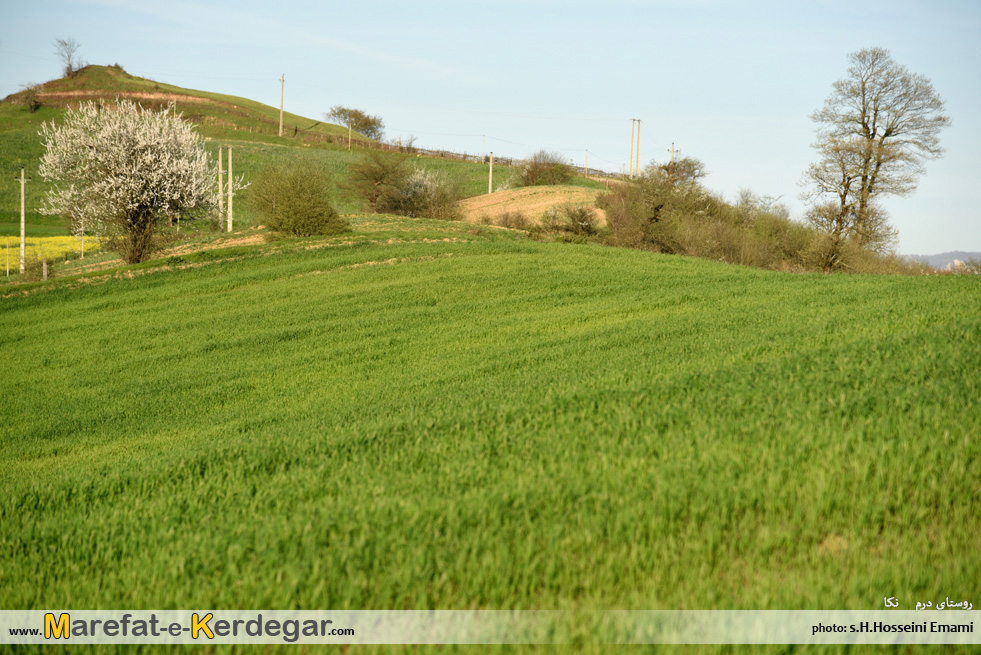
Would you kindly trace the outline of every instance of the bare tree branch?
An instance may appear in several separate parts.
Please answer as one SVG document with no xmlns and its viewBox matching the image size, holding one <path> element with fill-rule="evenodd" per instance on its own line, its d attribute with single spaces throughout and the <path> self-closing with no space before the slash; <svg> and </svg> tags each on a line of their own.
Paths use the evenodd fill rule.
<svg viewBox="0 0 981 655">
<path fill-rule="evenodd" d="M 810 188 L 802 195 L 814 203 L 814 223 L 825 230 L 830 209 L 824 198 L 834 196 L 837 215 L 833 222 L 836 228 L 855 239 L 860 246 L 877 249 L 894 239 L 895 231 L 889 226 L 884 214 L 875 204 L 876 198 L 887 195 L 905 196 L 913 192 L 928 160 L 939 158 L 943 153 L 939 138 L 940 132 L 951 123 L 944 113 L 944 103 L 926 77 L 912 73 L 894 61 L 886 49 L 870 48 L 850 54 L 848 75 L 835 83 L 823 107 L 812 114 L 811 119 L 818 124 L 816 148 L 822 158 L 805 172 L 803 182 Z"/>
<path fill-rule="evenodd" d="M 62 60 L 64 76 L 69 78 L 74 76 L 82 66 L 77 56 L 78 51 L 82 44 L 74 38 L 58 38 L 55 42 L 55 54 Z"/>
</svg>

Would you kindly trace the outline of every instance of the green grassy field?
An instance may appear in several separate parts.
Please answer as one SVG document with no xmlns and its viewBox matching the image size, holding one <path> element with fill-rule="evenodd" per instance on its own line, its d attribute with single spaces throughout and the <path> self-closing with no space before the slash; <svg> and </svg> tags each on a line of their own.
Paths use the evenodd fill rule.
<svg viewBox="0 0 981 655">
<path fill-rule="evenodd" d="M 443 609 L 880 609 L 883 597 L 976 599 L 981 571 L 981 375 L 981 282 L 977 278 L 792 275 L 591 245 L 532 242 L 511 231 L 372 215 L 356 219 L 353 234 L 210 251 L 89 276 L 5 289 L 0 303 L 3 409 L 0 425 L 0 607 Z"/>
</svg>

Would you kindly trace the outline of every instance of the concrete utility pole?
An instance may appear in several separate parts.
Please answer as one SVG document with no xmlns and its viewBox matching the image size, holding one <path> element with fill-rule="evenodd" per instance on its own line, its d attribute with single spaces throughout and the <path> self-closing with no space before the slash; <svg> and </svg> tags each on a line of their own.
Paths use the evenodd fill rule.
<svg viewBox="0 0 981 655">
<path fill-rule="evenodd" d="M 633 166 L 634 158 L 634 147 L 635 135 L 636 119 L 631 119 L 632 121 L 631 148 L 629 164 L 630 170 L 629 175 L 632 180 L 634 176 Z"/>
<path fill-rule="evenodd" d="M 219 146 L 218 161 L 218 199 L 219 205 L 218 218 L 219 230 L 223 233 L 223 225 L 222 216 L 224 213 L 224 193 L 222 162 L 222 148 Z"/>
<path fill-rule="evenodd" d="M 670 165 L 673 167 L 676 152 L 681 152 L 680 150 L 676 151 L 674 142 L 672 142 L 670 152 L 671 153 L 670 158 Z"/>
<path fill-rule="evenodd" d="M 585 177 L 589 178 L 588 177 L 589 170 L 588 167 L 588 149 L 586 149 L 585 154 Z"/>
<path fill-rule="evenodd" d="M 282 137 L 283 131 L 283 108 L 285 77 L 285 73 L 281 78 L 281 108 L 280 115 L 279 132 L 278 136 Z"/>
<path fill-rule="evenodd" d="M 26 182 L 33 179 L 25 177 L 25 170 L 22 166 L 21 174 L 19 179 L 21 187 L 21 203 L 20 207 L 21 211 L 20 234 L 20 273 L 23 274 L 26 269 Z"/>
<path fill-rule="evenodd" d="M 639 178 L 639 155 L 640 133 L 640 128 L 641 120 L 637 118 L 637 137 L 636 158 L 635 173 Z"/>
<path fill-rule="evenodd" d="M 488 194 L 491 194 L 493 190 L 493 153 L 491 150 L 490 155 L 489 180 Z"/>
<path fill-rule="evenodd" d="M 233 182 L 232 159 L 232 148 L 228 147 L 228 177 L 227 192 L 228 196 L 227 209 L 227 232 L 230 233 L 233 231 Z"/>
</svg>

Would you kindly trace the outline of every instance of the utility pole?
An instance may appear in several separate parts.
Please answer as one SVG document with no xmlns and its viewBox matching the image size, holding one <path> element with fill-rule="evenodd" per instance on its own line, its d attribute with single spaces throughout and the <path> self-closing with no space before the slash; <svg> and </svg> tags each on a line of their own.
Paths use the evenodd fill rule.
<svg viewBox="0 0 981 655">
<path fill-rule="evenodd" d="M 223 181 L 222 158 L 222 149 L 219 145 L 218 170 L 218 200 L 219 206 L 218 217 L 219 231 L 223 232 L 223 225 L 222 216 L 224 213 L 223 193 L 224 189 Z"/>
<path fill-rule="evenodd" d="M 228 165 L 227 204 L 227 232 L 230 233 L 233 231 L 233 182 L 232 159 L 232 148 L 228 147 Z"/>
<path fill-rule="evenodd" d="M 281 106 L 280 115 L 279 132 L 278 136 L 282 137 L 283 131 L 283 108 L 285 77 L 284 73 L 281 78 Z"/>
<path fill-rule="evenodd" d="M 351 150 L 352 144 L 352 129 L 351 124 L 349 119 L 348 129 L 349 128 L 348 150 Z"/>
<path fill-rule="evenodd" d="M 586 149 L 585 154 L 585 177 L 589 178 L 588 177 L 589 173 L 588 162 L 588 149 Z"/>
<path fill-rule="evenodd" d="M 26 268 L 26 182 L 33 179 L 25 177 L 25 170 L 22 166 L 21 174 L 19 179 L 21 187 L 21 203 L 20 207 L 21 211 L 20 234 L 20 273 L 24 275 Z"/>
<path fill-rule="evenodd" d="M 639 156 L 640 134 L 640 128 L 641 120 L 637 118 L 637 137 L 636 158 L 635 173 L 639 178 Z"/>
<path fill-rule="evenodd" d="M 493 153 L 491 150 L 490 155 L 489 180 L 488 194 L 491 194 L 493 190 Z"/>
<path fill-rule="evenodd" d="M 673 176 L 673 169 L 675 158 L 676 152 L 682 152 L 679 150 L 675 151 L 675 145 L 673 141 L 671 145 L 670 154 L 669 173 Z"/>
<path fill-rule="evenodd" d="M 636 119 L 631 119 L 632 121 L 631 148 L 629 164 L 630 170 L 630 179 L 633 179 L 634 175 L 633 167 L 634 157 L 634 147 L 635 133 Z"/>
</svg>

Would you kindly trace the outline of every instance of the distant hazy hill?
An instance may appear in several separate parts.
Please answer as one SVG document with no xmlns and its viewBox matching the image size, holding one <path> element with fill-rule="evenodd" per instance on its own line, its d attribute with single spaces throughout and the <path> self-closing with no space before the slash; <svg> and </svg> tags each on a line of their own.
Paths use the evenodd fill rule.
<svg viewBox="0 0 981 655">
<path fill-rule="evenodd" d="M 955 259 L 963 262 L 972 259 L 981 260 L 981 252 L 952 251 L 934 255 L 910 255 L 909 258 L 921 261 L 925 261 L 933 267 L 939 269 L 943 269 L 954 262 Z"/>
</svg>

